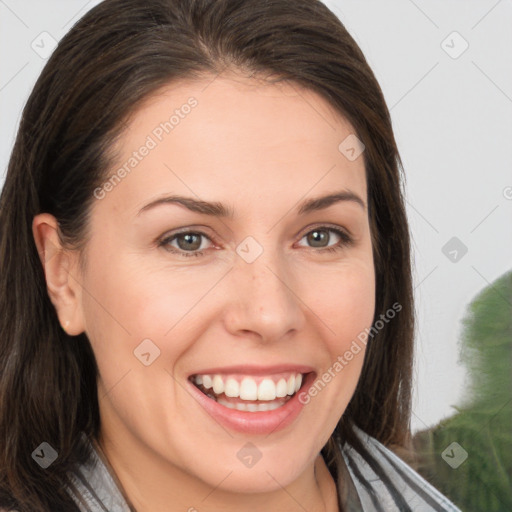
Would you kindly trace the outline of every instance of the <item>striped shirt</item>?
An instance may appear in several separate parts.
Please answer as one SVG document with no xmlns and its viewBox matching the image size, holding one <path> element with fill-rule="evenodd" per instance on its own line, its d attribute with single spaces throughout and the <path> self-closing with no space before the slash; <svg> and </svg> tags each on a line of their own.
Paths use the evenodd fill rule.
<svg viewBox="0 0 512 512">
<path fill-rule="evenodd" d="M 339 465 L 338 486 L 338 497 L 344 503 L 340 510 L 351 512 L 462 512 L 458 508 L 424 479 L 401 459 L 381 443 L 358 428 L 354 427 L 355 432 L 366 448 L 367 452 L 364 457 L 346 442 L 341 448 L 342 459 Z M 120 490 L 120 484 L 102 452 L 93 445 L 92 458 L 71 476 L 72 483 L 69 492 L 82 512 L 136 512 L 135 508 L 128 504 Z"/>
</svg>

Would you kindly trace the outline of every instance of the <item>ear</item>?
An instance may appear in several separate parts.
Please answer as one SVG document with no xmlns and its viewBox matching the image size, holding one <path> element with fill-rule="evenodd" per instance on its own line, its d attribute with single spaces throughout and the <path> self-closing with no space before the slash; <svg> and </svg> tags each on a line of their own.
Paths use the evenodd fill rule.
<svg viewBox="0 0 512 512">
<path fill-rule="evenodd" d="M 35 215 L 32 225 L 32 230 L 36 246 L 42 263 L 47 285 L 48 294 L 52 303 L 55 307 L 62 327 L 69 335 L 77 335 L 85 331 L 82 307 L 82 294 L 81 279 L 79 273 L 78 252 L 64 248 L 58 234 L 59 230 L 58 223 L 55 217 L 47 213 Z"/>
</svg>

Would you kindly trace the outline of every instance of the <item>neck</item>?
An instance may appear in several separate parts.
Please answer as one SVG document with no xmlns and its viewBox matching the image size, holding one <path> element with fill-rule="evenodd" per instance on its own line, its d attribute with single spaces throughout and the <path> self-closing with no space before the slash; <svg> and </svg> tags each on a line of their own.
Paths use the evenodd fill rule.
<svg viewBox="0 0 512 512">
<path fill-rule="evenodd" d="M 100 434 L 97 445 L 101 455 L 126 501 L 134 512 L 208 512 L 222 510 L 226 512 L 249 510 L 253 512 L 285 511 L 292 512 L 302 512 L 306 510 L 313 512 L 338 512 L 336 485 L 320 453 L 297 479 L 287 486 L 278 485 L 278 490 L 256 493 L 239 493 L 226 490 L 229 485 L 229 475 L 219 475 L 218 485 L 213 487 L 198 479 L 134 442 L 127 450 L 124 442 L 122 447 L 104 434 Z"/>
</svg>

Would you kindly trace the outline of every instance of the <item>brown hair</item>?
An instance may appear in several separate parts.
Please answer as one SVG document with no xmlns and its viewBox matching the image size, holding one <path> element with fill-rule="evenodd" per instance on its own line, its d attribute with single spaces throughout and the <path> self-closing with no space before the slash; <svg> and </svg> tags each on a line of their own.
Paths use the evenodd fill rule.
<svg viewBox="0 0 512 512">
<path fill-rule="evenodd" d="M 229 68 L 268 77 L 269 81 L 285 80 L 316 92 L 349 121 L 366 147 L 364 157 L 368 190 L 368 204 L 376 273 L 376 320 L 396 302 L 402 311 L 369 341 L 362 372 L 356 391 L 324 452 L 335 474 L 336 439 L 347 440 L 363 451 L 350 426 L 354 424 L 387 445 L 406 446 L 409 438 L 410 405 L 414 315 L 411 279 L 409 234 L 401 180 L 401 164 L 383 94 L 360 49 L 336 16 L 317 0 L 106 0 L 88 12 L 63 38 L 43 70 L 25 106 L 0 201 L 0 505 L 21 511 L 79 510 L 66 492 L 70 471 L 89 457 L 88 448 L 79 440 L 81 432 L 94 439 L 99 431 L 96 362 L 86 334 L 70 337 L 60 327 L 54 307 L 48 297 L 43 270 L 32 235 L 33 216 L 44 211 L 57 217 L 62 239 L 72 247 L 82 249 L 88 240 L 88 215 L 94 199 L 93 192 L 108 175 L 110 163 L 109 151 L 142 101 L 163 86 L 173 81 L 216 75 Z M 30 454 L 44 441 L 56 449 L 58 457 L 46 471 L 33 461 Z"/>
</svg>

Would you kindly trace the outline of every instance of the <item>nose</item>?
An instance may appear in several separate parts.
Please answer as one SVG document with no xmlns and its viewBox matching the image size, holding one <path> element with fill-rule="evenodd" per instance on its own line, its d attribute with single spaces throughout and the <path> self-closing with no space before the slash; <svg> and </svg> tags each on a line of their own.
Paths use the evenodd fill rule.
<svg viewBox="0 0 512 512">
<path fill-rule="evenodd" d="M 289 265 L 274 251 L 266 251 L 254 261 L 249 263 L 238 257 L 229 278 L 228 303 L 223 310 L 225 328 L 233 335 L 251 336 L 261 343 L 275 342 L 292 333 L 302 329 L 305 321 L 304 309 L 305 305 L 297 293 L 298 284 Z"/>
</svg>

